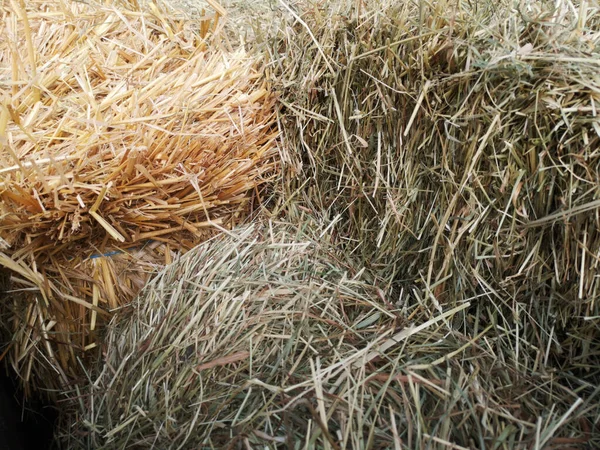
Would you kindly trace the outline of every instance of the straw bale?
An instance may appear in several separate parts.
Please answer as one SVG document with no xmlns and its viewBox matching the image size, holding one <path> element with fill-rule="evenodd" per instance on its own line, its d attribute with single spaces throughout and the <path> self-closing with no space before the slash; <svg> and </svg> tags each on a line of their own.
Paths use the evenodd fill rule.
<svg viewBox="0 0 600 450">
<path fill-rule="evenodd" d="M 135 1 L 109 3 L 49 1 L 23 2 L 19 0 L 0 2 L 0 244 L 0 266 L 12 271 L 11 301 L 1 303 L 13 316 L 3 323 L 15 338 L 9 360 L 27 386 L 52 388 L 70 381 L 77 375 L 81 351 L 94 349 L 97 329 L 114 310 L 129 302 L 146 282 L 148 275 L 172 260 L 174 255 L 241 221 L 250 211 L 259 187 L 276 173 L 273 98 L 261 75 L 260 63 L 242 49 L 235 50 L 220 32 L 219 15 L 212 13 L 192 22 L 151 2 L 142 9 Z"/>
<path fill-rule="evenodd" d="M 89 382 L 73 393 L 73 402 L 80 407 L 62 429 L 64 448 L 233 448 L 240 444 L 295 448 L 302 442 L 321 448 L 367 448 L 362 444 L 371 439 L 390 439 L 386 423 L 379 423 L 379 414 L 388 414 L 381 386 L 367 384 L 369 350 L 397 326 L 401 317 L 381 306 L 379 292 L 366 272 L 354 269 L 348 259 L 343 260 L 324 232 L 305 221 L 300 227 L 282 223 L 257 224 L 233 230 L 191 250 L 157 275 L 143 290 L 130 317 L 117 316 L 107 330 L 103 364 L 90 375 Z"/>
<path fill-rule="evenodd" d="M 470 300 L 459 330 L 473 346 L 452 381 L 468 390 L 480 391 L 466 404 L 461 428 L 449 418 L 445 423 L 422 408 L 419 398 L 406 400 L 415 411 L 413 419 L 443 440 L 470 448 L 514 448 L 515 441 L 543 449 L 544 444 L 600 446 L 596 427 L 600 416 L 598 401 L 600 378 L 600 280 L 598 276 L 600 244 L 600 32 L 599 2 L 581 1 L 392 1 L 330 2 L 326 5 L 302 0 L 293 3 L 279 1 L 280 25 L 268 41 L 273 79 L 281 93 L 284 160 L 290 164 L 281 209 L 292 221 L 309 209 L 331 223 L 346 251 L 376 273 L 387 294 L 401 299 L 410 318 L 420 322 Z M 516 396 L 507 388 L 524 382 L 533 384 Z M 491 376 L 472 385 L 464 381 L 483 372 Z M 498 359 L 511 368 L 497 372 Z M 546 436 L 542 424 L 555 423 Z M 447 325 L 450 337 L 459 331 Z M 442 371 L 433 377 L 443 382 Z"/>
</svg>

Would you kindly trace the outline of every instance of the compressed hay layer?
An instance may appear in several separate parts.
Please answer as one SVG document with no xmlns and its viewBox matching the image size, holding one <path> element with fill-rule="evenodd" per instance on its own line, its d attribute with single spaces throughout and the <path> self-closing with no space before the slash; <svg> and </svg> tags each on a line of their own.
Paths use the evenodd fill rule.
<svg viewBox="0 0 600 450">
<path fill-rule="evenodd" d="M 144 284 L 149 274 L 169 262 L 175 252 L 187 250 L 213 234 L 216 228 L 229 228 L 249 213 L 251 194 L 274 173 L 273 101 L 255 60 L 241 50 L 233 51 L 217 31 L 217 17 L 190 22 L 150 4 L 144 9 L 135 8 L 135 2 L 109 5 L 64 1 L 0 3 L 0 244 L 0 265 L 13 273 L 9 301 L 3 301 L 3 308 L 13 305 L 3 321 L 14 337 L 9 359 L 26 384 L 47 388 L 68 382 L 78 371 L 77 354 L 96 345 L 94 329 L 114 310 L 132 299 Z"/>
<path fill-rule="evenodd" d="M 456 350 L 451 340 L 456 333 L 474 345 L 452 376 L 464 399 L 462 421 L 444 420 L 422 407 L 422 399 L 401 396 L 410 404 L 410 419 L 443 440 L 470 448 L 559 445 L 598 445 L 600 362 L 600 287 L 598 275 L 600 247 L 600 32 L 600 11 L 595 1 L 437 1 L 431 2 L 332 2 L 323 7 L 309 1 L 296 1 L 293 8 L 281 5 L 282 19 L 270 42 L 274 83 L 281 91 L 284 156 L 298 176 L 285 185 L 286 198 L 282 208 L 292 221 L 308 208 L 332 223 L 347 252 L 377 273 L 384 288 L 400 300 L 408 316 L 419 323 L 468 299 L 472 304 L 459 328 L 450 328 L 444 342 L 450 355 Z M 446 372 L 435 368 L 428 375 L 445 384 Z M 430 349 L 423 343 L 413 357 L 428 359 Z M 484 373 L 489 375 L 472 384 L 469 377 Z M 496 357 L 513 369 L 497 367 Z"/>
<path fill-rule="evenodd" d="M 335 448 L 361 448 L 370 434 L 389 443 L 387 425 L 378 423 L 379 395 L 383 392 L 376 381 L 372 388 L 365 379 L 372 369 L 367 369 L 369 342 L 383 341 L 400 318 L 381 306 L 378 291 L 366 277 L 339 259 L 331 245 L 317 237 L 307 224 L 303 230 L 287 224 L 273 223 L 242 228 L 200 245 L 172 263 L 145 287 L 131 316 L 108 327 L 104 364 L 76 394 L 74 403 L 82 405 L 78 413 L 67 420 L 62 437 L 65 448 L 200 448 L 221 448 L 245 441 L 271 446 L 294 445 L 307 440 L 320 447 L 330 444 Z"/>
</svg>

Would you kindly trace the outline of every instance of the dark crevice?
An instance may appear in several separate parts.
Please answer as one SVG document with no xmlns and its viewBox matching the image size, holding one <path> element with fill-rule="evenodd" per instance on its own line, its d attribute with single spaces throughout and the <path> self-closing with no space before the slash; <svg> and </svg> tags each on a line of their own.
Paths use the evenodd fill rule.
<svg viewBox="0 0 600 450">
<path fill-rule="evenodd" d="M 40 400 L 35 398 L 25 401 L 16 381 L 2 372 L 0 376 L 0 450 L 49 450 L 54 449 L 54 428 L 57 417 L 56 409 Z"/>
</svg>

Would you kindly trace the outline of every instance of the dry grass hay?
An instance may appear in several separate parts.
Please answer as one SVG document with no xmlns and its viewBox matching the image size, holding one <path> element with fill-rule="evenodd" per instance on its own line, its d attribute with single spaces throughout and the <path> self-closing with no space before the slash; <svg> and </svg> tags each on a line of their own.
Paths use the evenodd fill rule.
<svg viewBox="0 0 600 450">
<path fill-rule="evenodd" d="M 304 216 L 301 229 L 284 223 L 244 228 L 207 242 L 175 261 L 148 284 L 130 317 L 109 325 L 102 366 L 90 373 L 88 382 L 70 393 L 71 415 L 64 414 L 60 436 L 64 448 L 207 448 L 430 449 L 499 448 L 508 449 L 563 448 L 567 444 L 593 446 L 593 434 L 580 434 L 597 405 L 588 404 L 588 414 L 576 412 L 584 400 L 568 404 L 573 394 L 543 373 L 524 373 L 497 350 L 501 344 L 493 334 L 494 324 L 482 326 L 477 336 L 469 336 L 469 301 L 423 321 L 404 316 L 403 305 L 391 301 L 374 284 L 368 271 L 354 269 L 351 259 L 338 251 L 327 229 L 313 228 Z"/>
<path fill-rule="evenodd" d="M 218 33 L 218 14 L 193 22 L 151 4 L 141 10 L 134 1 L 109 3 L 19 0 L 0 2 L 0 152 L 0 266 L 12 272 L 11 297 L 9 318 L 3 322 L 14 336 L 9 361 L 28 386 L 51 388 L 70 382 L 77 374 L 81 352 L 96 347 L 96 329 L 114 310 L 134 298 L 151 273 L 170 261 L 175 253 L 187 250 L 213 234 L 214 230 L 230 228 L 248 214 L 258 187 L 274 174 L 273 98 L 261 76 L 260 64 L 242 50 L 232 50 L 225 36 Z"/>
<path fill-rule="evenodd" d="M 470 353 L 476 364 L 467 358 L 452 379 L 459 384 L 473 374 L 490 374 L 483 382 L 463 384 L 462 398 L 469 398 L 469 390 L 479 391 L 481 398 L 468 406 L 474 418 L 486 414 L 484 422 L 463 422 L 463 431 L 453 429 L 454 443 L 472 448 L 499 445 L 512 449 L 517 441 L 541 449 L 543 444 L 598 446 L 600 363 L 600 182 L 600 9 L 597 1 L 373 1 L 320 3 L 301 0 L 291 6 L 281 1 L 279 25 L 268 41 L 273 79 L 281 95 L 284 156 L 298 176 L 287 184 L 282 209 L 292 221 L 308 209 L 331 222 L 347 252 L 378 274 L 381 284 L 392 298 L 399 298 L 407 315 L 418 323 L 469 300 L 471 304 L 458 333 L 478 345 Z M 558 441 L 543 437 L 542 424 L 554 421 L 565 426 Z M 423 425 L 439 423 L 425 412 L 414 417 Z M 519 395 L 506 387 L 530 385 Z M 514 369 L 498 369 L 495 357 Z M 479 439 L 469 444 L 467 428 Z"/>
<path fill-rule="evenodd" d="M 163 270 L 143 291 L 131 316 L 108 327 L 103 367 L 76 394 L 74 402 L 82 406 L 79 412 L 63 430 L 65 448 L 233 448 L 246 442 L 273 448 L 302 442 L 321 448 L 363 448 L 366 441 L 392 438 L 378 415 L 388 415 L 378 377 L 372 387 L 367 383 L 369 348 L 387 338 L 400 318 L 383 307 L 377 290 L 362 270 L 358 272 L 339 258 L 334 248 L 305 225 L 303 230 L 283 223 L 241 228 L 198 246 Z"/>
</svg>

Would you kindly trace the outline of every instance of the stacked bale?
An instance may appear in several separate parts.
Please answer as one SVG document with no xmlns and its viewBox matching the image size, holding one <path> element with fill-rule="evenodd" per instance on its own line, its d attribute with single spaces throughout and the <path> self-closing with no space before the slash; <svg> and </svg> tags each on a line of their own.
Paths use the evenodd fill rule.
<svg viewBox="0 0 600 450">
<path fill-rule="evenodd" d="M 279 1 L 280 16 L 266 15 L 270 37 L 255 29 L 256 45 L 266 43 L 274 82 L 281 94 L 282 159 L 288 166 L 278 209 L 297 225 L 276 224 L 233 230 L 179 258 L 147 286 L 131 315 L 109 327 L 102 361 L 71 394 L 72 414 L 63 416 L 62 438 L 67 448 L 284 448 L 454 448 L 551 449 L 600 447 L 599 360 L 598 241 L 600 119 L 598 115 L 600 43 L 600 10 L 590 2 L 437 1 L 433 2 L 341 1 L 322 4 L 300 0 L 291 5 Z M 307 211 L 318 216 L 320 227 L 310 226 Z"/>
<path fill-rule="evenodd" d="M 219 230 L 230 228 L 250 212 L 258 187 L 275 174 L 275 162 L 273 97 L 262 79 L 257 61 L 242 50 L 231 50 L 218 30 L 218 13 L 193 22 L 151 4 L 141 10 L 135 2 L 110 4 L 52 1 L 37 2 L 3 2 L 0 6 L 0 180 L 0 266 L 12 273 L 8 299 L 2 301 L 6 326 L 12 338 L 9 360 L 28 387 L 54 388 L 68 383 L 78 374 L 83 351 L 95 351 L 97 327 L 115 310 L 132 300 L 153 272 Z"/>
<path fill-rule="evenodd" d="M 455 335 L 474 346 L 462 364 L 450 369 L 443 362 L 433 377 L 444 384 L 448 369 L 461 387 L 459 397 L 468 399 L 458 421 L 421 409 L 419 399 L 404 399 L 414 406 L 412 420 L 441 433 L 438 438 L 471 448 L 502 445 L 513 449 L 516 441 L 539 449 L 552 442 L 562 445 L 587 443 L 598 420 L 600 296 L 598 272 L 600 248 L 600 114 L 600 12 L 596 1 L 550 2 L 477 1 L 394 2 L 390 1 L 333 2 L 325 6 L 302 0 L 290 6 L 281 1 L 281 24 L 270 40 L 273 79 L 282 93 L 285 160 L 293 161 L 291 175 L 298 175 L 283 190 L 290 199 L 283 208 L 292 219 L 308 209 L 333 222 L 346 250 L 374 272 L 416 323 L 468 301 L 473 302 L 458 329 L 450 327 L 444 342 L 450 355 L 462 354 Z M 436 362 L 427 345 L 413 356 Z M 506 385 L 523 391 L 516 396 Z"/>
</svg>

